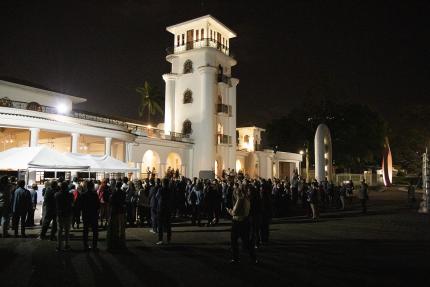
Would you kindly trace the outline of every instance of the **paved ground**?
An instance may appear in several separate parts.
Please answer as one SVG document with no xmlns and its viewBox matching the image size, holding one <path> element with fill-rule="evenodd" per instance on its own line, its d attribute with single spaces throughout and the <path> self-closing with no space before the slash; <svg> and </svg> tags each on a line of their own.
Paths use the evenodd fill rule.
<svg viewBox="0 0 430 287">
<path fill-rule="evenodd" d="M 271 228 L 271 243 L 257 251 L 261 264 L 252 266 L 244 252 L 240 265 L 229 265 L 229 222 L 223 222 L 219 227 L 207 228 L 190 227 L 179 223 L 174 226 L 173 243 L 168 246 L 154 246 L 156 238 L 145 229 L 135 228 L 126 230 L 128 250 L 120 253 L 109 253 L 105 251 L 105 232 L 101 232 L 100 253 L 82 253 L 81 231 L 73 231 L 72 251 L 67 253 L 54 252 L 55 243 L 48 241 L 38 241 L 33 238 L 19 239 L 0 239 L 0 270 L 1 286 L 193 286 L 380 286 L 405 286 L 412 285 L 429 286 L 430 280 L 428 273 L 430 257 L 430 220 L 428 215 L 421 215 L 407 205 L 405 192 L 392 190 L 370 194 L 371 200 L 368 214 L 362 216 L 357 205 L 346 211 L 323 213 L 320 221 L 315 223 L 302 216 L 289 217 L 275 220 Z M 28 232 L 35 236 L 39 232 L 37 228 Z"/>
</svg>

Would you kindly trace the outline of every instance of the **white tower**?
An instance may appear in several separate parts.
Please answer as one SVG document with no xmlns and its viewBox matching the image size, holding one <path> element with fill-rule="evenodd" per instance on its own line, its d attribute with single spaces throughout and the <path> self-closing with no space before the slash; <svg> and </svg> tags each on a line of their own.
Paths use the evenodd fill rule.
<svg viewBox="0 0 430 287">
<path fill-rule="evenodd" d="M 165 96 L 165 119 L 164 128 L 167 135 L 174 133 L 182 133 L 189 134 L 194 141 L 192 175 L 209 177 L 215 173 L 219 175 L 223 169 L 235 168 L 236 156 L 236 87 L 239 81 L 231 76 L 231 67 L 236 65 L 236 61 L 231 57 L 229 49 L 229 39 L 236 37 L 235 33 L 212 16 L 209 15 L 168 27 L 167 31 L 173 34 L 174 46 L 168 53 L 166 60 L 171 63 L 171 72 L 162 76 L 166 83 Z"/>
</svg>

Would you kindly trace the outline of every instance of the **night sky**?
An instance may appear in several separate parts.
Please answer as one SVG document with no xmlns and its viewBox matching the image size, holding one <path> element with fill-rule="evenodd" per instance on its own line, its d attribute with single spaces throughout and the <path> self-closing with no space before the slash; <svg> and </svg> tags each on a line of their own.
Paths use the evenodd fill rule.
<svg viewBox="0 0 430 287">
<path fill-rule="evenodd" d="M 387 118 L 395 118 L 397 107 L 412 103 L 424 103 L 429 101 L 430 60 L 429 37 L 430 1 L 260 1 L 258 5 L 247 1 L 153 1 L 35 1 L 31 4 L 19 4 L 14 1 L 0 3 L 1 40 L 0 45 L 0 79 L 17 79 L 71 95 L 87 98 L 88 102 L 78 108 L 94 112 L 131 118 L 138 118 L 137 107 L 140 100 L 134 89 L 146 80 L 157 86 L 164 96 L 164 82 L 160 76 L 169 71 L 169 65 L 165 60 L 165 49 L 173 44 L 172 36 L 164 29 L 168 26 L 208 14 L 214 16 L 238 34 L 231 42 L 231 50 L 238 62 L 232 75 L 240 79 L 238 90 L 238 125 L 264 125 L 273 118 L 282 116 L 301 101 L 308 90 L 323 78 L 329 76 L 351 101 L 365 103 L 379 111 Z"/>
</svg>

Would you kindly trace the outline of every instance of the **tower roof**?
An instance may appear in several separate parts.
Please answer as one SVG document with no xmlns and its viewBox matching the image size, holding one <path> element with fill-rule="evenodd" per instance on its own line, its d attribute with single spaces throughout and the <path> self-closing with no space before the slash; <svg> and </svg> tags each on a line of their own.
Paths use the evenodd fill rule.
<svg viewBox="0 0 430 287">
<path fill-rule="evenodd" d="M 228 38 L 233 38 L 237 36 L 236 33 L 222 23 L 211 15 L 207 15 L 187 21 L 174 25 L 170 26 L 165 29 L 172 34 L 176 34 L 179 30 L 181 31 L 186 30 L 200 24 L 200 25 L 204 25 L 213 26 L 217 29 L 224 32 L 227 37 L 228 35 Z"/>
</svg>

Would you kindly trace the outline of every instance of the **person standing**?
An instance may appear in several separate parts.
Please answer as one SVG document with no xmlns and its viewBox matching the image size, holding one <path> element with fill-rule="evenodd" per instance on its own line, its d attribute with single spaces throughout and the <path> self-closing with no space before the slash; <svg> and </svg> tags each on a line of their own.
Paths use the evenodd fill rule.
<svg viewBox="0 0 430 287">
<path fill-rule="evenodd" d="M 38 187 L 36 183 L 33 183 L 30 192 L 31 199 L 32 203 L 32 207 L 29 212 L 27 218 L 27 223 L 26 221 L 27 226 L 32 227 L 35 225 L 34 222 L 34 216 L 37 205 L 37 193 Z"/>
<path fill-rule="evenodd" d="M 201 206 L 203 201 L 203 185 L 200 179 L 199 179 L 195 185 L 193 187 L 189 195 L 188 201 L 191 209 L 191 221 L 192 225 L 202 226 L 201 225 L 201 218 L 200 214 L 201 210 Z"/>
<path fill-rule="evenodd" d="M 269 240 L 269 226 L 271 221 L 272 215 L 272 198 L 270 192 L 270 188 L 269 184 L 265 181 L 263 180 L 260 187 L 261 207 L 262 207 L 261 224 L 261 231 L 260 233 L 261 237 L 261 241 L 263 244 L 267 244 Z"/>
<path fill-rule="evenodd" d="M 150 217 L 149 212 L 150 214 L 149 199 L 149 181 L 147 178 L 142 186 L 140 179 L 137 184 L 136 184 L 138 192 L 138 207 L 139 221 L 140 227 L 143 227 L 146 219 L 149 227 L 150 223 Z"/>
<path fill-rule="evenodd" d="M 162 185 L 157 194 L 157 200 L 158 206 L 157 204 L 158 226 L 158 242 L 155 244 L 159 245 L 163 244 L 163 233 L 166 232 L 167 234 L 167 243 L 170 243 L 171 239 L 171 208 L 172 192 L 169 188 L 169 180 L 165 177 L 162 182 Z"/>
<path fill-rule="evenodd" d="M 56 208 L 56 204 L 54 195 L 58 190 L 58 185 L 57 181 L 53 180 L 52 182 L 45 182 L 45 188 L 43 206 L 43 212 L 42 229 L 40 234 L 39 239 L 45 239 L 47 231 L 52 221 L 52 224 L 50 238 L 52 241 L 56 240 L 57 223 Z"/>
<path fill-rule="evenodd" d="M 95 189 L 93 181 L 86 181 L 83 188 L 83 192 L 80 198 L 81 202 L 82 215 L 83 223 L 83 238 L 84 250 L 87 251 L 89 250 L 88 241 L 88 237 L 89 229 L 91 228 L 93 234 L 92 247 L 94 251 L 98 250 L 97 246 L 98 240 L 98 217 L 100 205 L 99 199 Z"/>
<path fill-rule="evenodd" d="M 250 255 L 251 259 L 254 264 L 258 263 L 253 246 L 251 246 L 249 234 L 250 229 L 249 218 L 250 204 L 249 200 L 239 184 L 236 182 L 234 193 L 234 205 L 232 209 L 228 209 L 229 214 L 232 216 L 231 241 L 232 255 L 231 263 L 235 263 L 239 262 L 239 251 L 238 240 L 241 239 L 243 245 L 248 251 Z"/>
<path fill-rule="evenodd" d="M 108 209 L 109 201 L 108 203 L 109 195 L 109 188 L 107 184 L 108 180 L 107 179 L 103 179 L 97 191 L 98 196 L 100 204 L 100 226 L 106 228 L 108 223 Z"/>
<path fill-rule="evenodd" d="M 115 186 L 110 198 L 111 210 L 110 218 L 107 233 L 107 249 L 109 250 L 125 248 L 126 247 L 125 226 L 125 199 L 126 195 L 122 188 L 122 182 L 118 181 Z"/>
<path fill-rule="evenodd" d="M 57 216 L 58 232 L 57 244 L 56 251 L 62 251 L 63 241 L 65 242 L 65 250 L 70 250 L 69 241 L 69 235 L 72 217 L 72 213 L 73 195 L 69 192 L 69 188 L 67 182 L 62 182 L 60 185 L 60 190 L 55 193 L 56 211 Z M 64 232 L 64 239 L 63 236 L 63 230 Z"/>
<path fill-rule="evenodd" d="M 12 223 L 15 237 L 18 237 L 18 228 L 19 222 L 21 225 L 21 236 L 26 237 L 25 231 L 26 223 L 26 217 L 28 212 L 32 209 L 32 205 L 30 191 L 25 188 L 25 180 L 18 180 L 18 188 L 15 190 L 14 195 L 12 209 L 13 216 L 12 219 Z"/>
<path fill-rule="evenodd" d="M 73 197 L 73 202 L 72 209 L 73 213 L 72 224 L 72 228 L 77 228 L 78 230 L 81 222 L 81 215 L 80 198 L 82 187 L 80 184 L 76 185 L 72 184 L 71 186 L 71 190 Z"/>
<path fill-rule="evenodd" d="M 317 220 L 318 218 L 318 193 L 319 185 L 317 181 L 313 182 L 311 187 L 308 190 L 308 197 L 307 199 L 309 203 L 312 213 L 312 218 L 313 220 Z"/>
<path fill-rule="evenodd" d="M 345 183 L 342 183 L 342 184 L 339 189 L 339 195 L 341 206 L 341 210 L 344 210 L 345 208 L 345 200 L 347 192 L 347 189 Z"/>
<path fill-rule="evenodd" d="M 0 219 L 2 227 L 2 232 L 3 238 L 5 238 L 9 236 L 8 232 L 10 219 L 9 218 L 10 212 L 11 196 L 12 190 L 12 186 L 9 182 L 7 176 L 4 176 L 0 178 Z"/>
<path fill-rule="evenodd" d="M 250 210 L 249 214 L 250 224 L 250 240 L 251 248 L 256 247 L 254 248 L 259 248 L 261 243 L 260 231 L 261 227 L 262 215 L 262 202 L 259 190 L 260 187 L 258 182 L 254 182 L 248 186 L 247 194 L 250 202 Z"/>
<path fill-rule="evenodd" d="M 367 211 L 368 192 L 368 186 L 364 178 L 363 178 L 360 185 L 359 194 L 358 196 L 360 200 L 362 208 L 362 213 L 366 213 Z"/>
<path fill-rule="evenodd" d="M 151 214 L 151 227 L 150 232 L 155 234 L 158 233 L 158 223 L 157 208 L 158 204 L 157 199 L 157 195 L 159 191 L 160 185 L 160 181 L 159 177 L 156 181 L 156 182 L 152 179 L 150 180 L 151 184 L 149 195 L 150 206 Z"/>
</svg>

